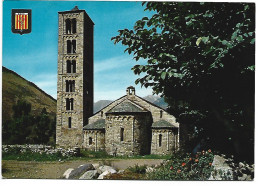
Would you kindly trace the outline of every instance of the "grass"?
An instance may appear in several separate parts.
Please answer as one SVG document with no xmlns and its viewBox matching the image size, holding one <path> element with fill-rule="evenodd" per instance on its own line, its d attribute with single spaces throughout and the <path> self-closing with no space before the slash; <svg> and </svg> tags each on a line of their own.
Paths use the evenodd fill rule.
<svg viewBox="0 0 260 186">
<path fill-rule="evenodd" d="M 18 98 L 21 99 L 25 100 L 30 103 L 31 103 L 32 107 L 32 114 L 39 114 L 42 110 L 45 107 L 50 114 L 51 114 L 53 118 L 56 114 L 56 100 L 43 91 L 34 84 L 33 83 L 28 81 L 14 72 L 4 67 L 3 66 L 2 73 L 2 90 L 3 88 L 2 95 L 3 111 L 2 115 L 3 121 L 6 121 L 10 119 L 13 113 L 12 107 L 16 102 Z"/>
<path fill-rule="evenodd" d="M 132 167 L 129 167 L 126 169 L 133 173 L 141 174 L 145 174 L 146 172 L 146 170 L 147 166 L 145 165 L 140 165 L 142 166 L 136 165 Z"/>
<path fill-rule="evenodd" d="M 150 154 L 151 155 L 146 155 L 140 156 L 142 155 L 126 156 L 117 156 L 115 157 L 111 155 L 109 155 L 104 151 L 99 151 L 95 152 L 93 151 L 81 150 L 80 155 L 79 157 L 73 157 L 76 159 L 80 158 L 80 159 L 84 158 L 91 159 L 168 159 L 172 156 L 170 155 L 156 155 Z"/>
</svg>

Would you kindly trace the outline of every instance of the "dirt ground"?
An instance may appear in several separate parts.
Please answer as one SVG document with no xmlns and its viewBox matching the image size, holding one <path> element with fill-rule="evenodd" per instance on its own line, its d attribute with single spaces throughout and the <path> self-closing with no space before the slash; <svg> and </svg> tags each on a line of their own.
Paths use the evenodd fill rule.
<svg viewBox="0 0 260 186">
<path fill-rule="evenodd" d="M 15 179 L 15 178 L 36 179 L 57 179 L 61 178 L 64 172 L 69 168 L 76 168 L 80 165 L 88 163 L 98 163 L 112 166 L 119 170 L 128 168 L 129 166 L 133 166 L 137 164 L 140 165 L 146 165 L 148 166 L 157 165 L 164 161 L 163 160 L 155 159 L 125 159 L 123 160 L 79 160 L 60 162 L 42 162 L 26 161 L 4 160 L 2 162 L 2 167 L 4 168 L 2 171 L 2 178 Z"/>
</svg>

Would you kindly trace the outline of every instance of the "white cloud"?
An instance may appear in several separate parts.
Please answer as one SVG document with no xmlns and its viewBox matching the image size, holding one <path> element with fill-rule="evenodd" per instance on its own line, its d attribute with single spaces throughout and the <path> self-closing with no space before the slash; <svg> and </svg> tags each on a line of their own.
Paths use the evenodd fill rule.
<svg viewBox="0 0 260 186">
<path fill-rule="evenodd" d="M 125 56 L 120 56 L 95 62 L 94 63 L 95 67 L 94 78 L 94 101 L 103 100 L 115 100 L 122 96 L 124 96 L 126 92 L 125 91 L 127 87 L 131 85 L 135 87 L 137 95 L 141 97 L 147 96 L 152 94 L 152 88 L 141 88 L 141 86 L 134 83 L 138 76 L 133 73 L 130 69 L 135 64 L 129 55 Z M 40 73 L 36 75 L 31 75 L 27 80 L 34 82 L 37 86 L 50 95 L 56 99 L 57 97 L 57 73 Z"/>
<path fill-rule="evenodd" d="M 95 61 L 94 64 L 94 71 L 95 75 L 97 73 L 105 72 L 116 69 L 124 67 L 129 66 L 130 69 L 131 65 L 131 64 L 133 60 L 130 58 L 129 57 L 127 58 L 124 56 L 117 56 L 119 57 L 114 57 L 112 58 L 99 61 Z"/>
</svg>

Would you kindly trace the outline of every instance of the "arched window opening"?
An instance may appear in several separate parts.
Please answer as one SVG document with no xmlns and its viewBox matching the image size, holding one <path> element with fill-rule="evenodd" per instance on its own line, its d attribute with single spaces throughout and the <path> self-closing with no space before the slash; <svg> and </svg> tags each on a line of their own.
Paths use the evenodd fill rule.
<svg viewBox="0 0 260 186">
<path fill-rule="evenodd" d="M 66 98 L 66 110 L 70 110 L 70 99 L 68 98 Z"/>
<path fill-rule="evenodd" d="M 124 128 L 121 128 L 120 133 L 120 140 L 123 141 L 124 141 Z"/>
<path fill-rule="evenodd" d="M 163 115 L 163 111 L 161 110 L 160 110 L 160 117 L 161 119 Z"/>
<path fill-rule="evenodd" d="M 74 59 L 72 62 L 72 66 L 71 66 L 72 68 L 72 72 L 75 73 L 76 73 L 76 61 Z"/>
<path fill-rule="evenodd" d="M 76 40 L 72 40 L 71 42 L 71 40 L 67 40 L 67 53 L 69 54 L 74 53 L 72 54 L 76 53 Z"/>
<path fill-rule="evenodd" d="M 67 40 L 67 52 L 68 54 L 72 53 L 72 44 L 71 40 Z"/>
<path fill-rule="evenodd" d="M 69 61 L 71 60 L 67 60 L 67 73 L 76 73 L 76 61 L 75 60 Z"/>
<path fill-rule="evenodd" d="M 68 117 L 68 128 L 71 128 L 71 117 Z"/>
<path fill-rule="evenodd" d="M 70 19 L 66 19 L 65 21 L 66 25 L 66 34 L 71 34 L 71 20 Z"/>
<path fill-rule="evenodd" d="M 92 142 L 92 137 L 89 137 L 89 145 L 92 145 L 93 141 Z"/>
<path fill-rule="evenodd" d="M 66 110 L 73 110 L 73 98 L 66 98 Z"/>
<path fill-rule="evenodd" d="M 72 53 L 76 53 L 76 40 L 72 40 Z"/>
<path fill-rule="evenodd" d="M 66 80 L 66 92 L 75 92 L 75 80 Z"/>
<path fill-rule="evenodd" d="M 73 103 L 74 99 L 72 97 L 70 100 L 71 106 L 70 104 L 71 108 L 70 110 L 73 110 Z"/>
<path fill-rule="evenodd" d="M 159 134 L 159 147 L 161 147 L 162 143 L 162 134 Z"/>
<path fill-rule="evenodd" d="M 72 33 L 76 33 L 76 19 L 74 19 L 76 18 L 72 19 Z"/>
<path fill-rule="evenodd" d="M 64 81 L 66 82 L 66 92 L 69 92 L 69 81 L 68 80 Z"/>
<path fill-rule="evenodd" d="M 67 73 L 71 73 L 71 61 L 69 60 L 67 60 Z"/>
</svg>

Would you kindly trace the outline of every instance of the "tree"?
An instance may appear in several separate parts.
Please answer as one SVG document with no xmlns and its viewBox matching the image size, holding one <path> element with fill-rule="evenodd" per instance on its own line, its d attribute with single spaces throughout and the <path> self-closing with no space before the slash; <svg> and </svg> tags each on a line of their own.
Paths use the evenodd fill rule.
<svg viewBox="0 0 260 186">
<path fill-rule="evenodd" d="M 3 132 L 3 144 L 48 144 L 55 145 L 55 140 L 56 118 L 51 118 L 47 112 L 46 108 L 43 108 L 39 115 L 32 116 L 30 112 L 31 110 L 31 104 L 23 100 L 18 100 L 16 104 L 13 107 L 14 114 L 12 119 L 4 122 L 2 130 Z"/>
<path fill-rule="evenodd" d="M 144 65 L 135 65 L 132 69 L 136 75 L 144 74 L 135 81 L 145 87 L 152 87 L 155 94 L 161 93 L 168 103 L 170 112 L 174 113 L 182 125 L 190 125 L 196 129 L 198 139 L 209 139 L 209 144 L 217 150 L 237 155 L 237 157 L 252 160 L 254 147 L 254 90 L 255 58 L 255 5 L 251 3 L 212 3 L 144 2 L 145 10 L 156 12 L 151 18 L 144 17 L 136 22 L 132 30 L 127 29 L 119 30 L 119 35 L 111 39 L 116 43 L 121 43 L 126 46 L 125 52 L 133 55 L 136 62 L 141 58 L 148 62 Z"/>
<path fill-rule="evenodd" d="M 3 143 L 8 144 L 24 144 L 26 141 L 26 137 L 30 134 L 32 125 L 33 125 L 33 118 L 30 114 L 31 108 L 31 104 L 23 100 L 18 100 L 16 104 L 12 106 L 14 114 L 12 119 L 4 122 L 3 125 L 2 132 L 3 130 Z"/>
<path fill-rule="evenodd" d="M 48 141 L 50 136 L 49 135 L 49 128 L 51 121 L 46 110 L 46 108 L 43 108 L 39 116 L 36 117 L 36 123 L 33 128 L 33 132 L 32 132 L 35 136 L 35 140 L 34 138 L 35 143 L 37 143 L 46 144 Z"/>
</svg>

